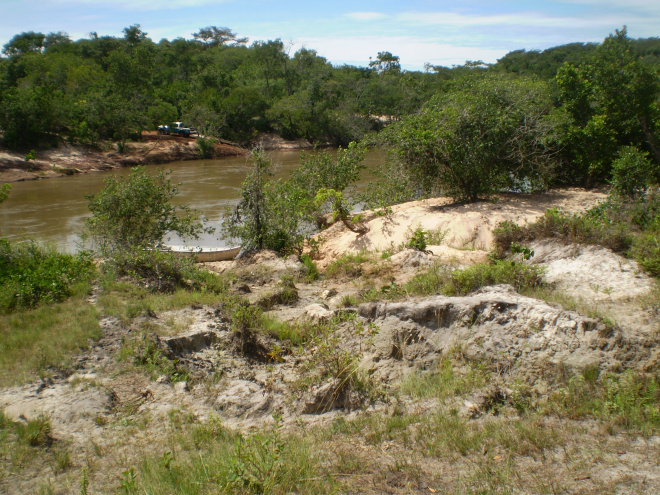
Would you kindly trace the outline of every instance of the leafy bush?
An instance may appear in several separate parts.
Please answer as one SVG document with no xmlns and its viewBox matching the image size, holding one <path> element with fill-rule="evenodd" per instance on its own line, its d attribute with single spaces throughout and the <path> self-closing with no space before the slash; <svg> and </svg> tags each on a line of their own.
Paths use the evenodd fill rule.
<svg viewBox="0 0 660 495">
<path fill-rule="evenodd" d="M 84 252 L 72 255 L 57 252 L 54 248 L 42 246 L 34 242 L 20 243 L 11 243 L 7 240 L 0 238 L 0 313 L 9 313 L 20 308 L 31 308 L 43 302 L 47 303 L 63 301 L 74 293 L 76 284 L 88 282 L 96 271 L 90 255 Z"/>
<path fill-rule="evenodd" d="M 83 238 L 92 238 L 94 249 L 106 259 L 109 267 L 116 270 L 118 275 L 126 275 L 155 281 L 157 289 L 166 288 L 183 280 L 186 271 L 192 268 L 192 261 L 179 259 L 171 253 L 161 252 L 165 236 L 172 232 L 183 238 L 197 238 L 201 232 L 206 231 L 199 217 L 185 206 L 173 206 L 170 202 L 177 193 L 177 188 L 162 170 L 155 176 L 149 175 L 143 167 L 136 167 L 127 178 L 111 176 L 105 181 L 106 186 L 100 193 L 88 197 L 92 217 L 87 220 Z"/>
<path fill-rule="evenodd" d="M 609 194 L 626 199 L 636 199 L 644 195 L 651 179 L 653 174 L 652 166 L 647 153 L 642 152 L 634 146 L 625 146 L 619 151 L 618 156 L 612 163 L 612 171 L 611 190 Z"/>
<path fill-rule="evenodd" d="M 385 134 L 387 143 L 393 148 L 404 170 L 416 179 L 426 194 L 438 189 L 456 200 L 475 201 L 479 196 L 501 190 L 517 189 L 544 189 L 551 174 L 549 136 L 551 123 L 544 117 L 551 107 L 549 89 L 544 83 L 528 81 L 499 76 L 467 80 L 451 89 L 432 98 L 419 113 L 387 128 Z"/>
<path fill-rule="evenodd" d="M 417 227 L 413 232 L 410 238 L 406 244 L 406 247 L 417 250 L 421 251 L 425 251 L 427 246 L 427 232 L 423 229 L 421 227 Z"/>
</svg>

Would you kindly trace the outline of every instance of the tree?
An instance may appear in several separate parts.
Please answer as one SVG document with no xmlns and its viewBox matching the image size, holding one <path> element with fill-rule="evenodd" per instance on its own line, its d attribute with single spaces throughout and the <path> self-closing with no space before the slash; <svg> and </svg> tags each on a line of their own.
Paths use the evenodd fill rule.
<svg viewBox="0 0 660 495">
<path fill-rule="evenodd" d="M 613 159 L 620 147 L 631 145 L 650 152 L 656 163 L 660 166 L 660 144 L 657 139 L 660 128 L 660 110 L 657 103 L 660 92 L 660 76 L 644 63 L 633 49 L 625 27 L 607 38 L 597 47 L 591 60 L 578 66 L 566 64 L 557 72 L 557 82 L 561 106 L 557 119 L 561 126 L 560 141 L 573 165 L 567 180 L 574 182 L 580 181 L 587 186 L 610 179 Z"/>
<path fill-rule="evenodd" d="M 370 59 L 369 66 L 379 74 L 390 72 L 400 72 L 401 69 L 400 64 L 400 58 L 387 51 L 378 53 L 376 60 L 371 60 L 371 56 Z"/>
<path fill-rule="evenodd" d="M 249 250 L 272 249 L 279 252 L 286 252 L 298 248 L 302 240 L 298 222 L 299 216 L 295 203 L 295 198 L 289 194 L 286 188 L 281 181 L 274 182 L 269 179 L 272 175 L 270 159 L 263 150 L 254 150 L 251 155 L 254 163 L 252 169 L 248 174 L 241 187 L 241 199 L 233 212 L 228 211 L 223 222 L 222 230 L 224 239 L 240 239 L 242 247 Z"/>
<path fill-rule="evenodd" d="M 148 33 L 142 31 L 140 24 L 135 24 L 127 28 L 123 28 L 124 38 L 129 44 L 137 44 L 146 39 Z"/>
<path fill-rule="evenodd" d="M 437 95 L 416 115 L 408 117 L 386 129 L 386 142 L 393 150 L 406 172 L 416 179 L 421 192 L 429 194 L 437 191 L 461 201 L 475 201 L 479 196 L 500 190 L 547 187 L 549 159 L 551 151 L 547 146 L 548 126 L 545 116 L 551 108 L 549 92 L 545 83 L 509 77 L 492 76 L 484 78 L 465 80 L 446 94 Z"/>
<path fill-rule="evenodd" d="M 173 206 L 170 201 L 177 193 L 177 188 L 162 170 L 155 176 L 149 175 L 143 167 L 135 167 L 128 177 L 112 176 L 106 179 L 104 189 L 96 195 L 88 196 L 92 217 L 86 221 L 83 239 L 91 239 L 95 250 L 121 275 L 127 275 L 156 280 L 159 289 L 181 280 L 186 266 L 169 253 L 163 252 L 165 235 L 175 233 L 182 238 L 198 238 L 205 229 L 200 218 L 186 206 Z"/>
<path fill-rule="evenodd" d="M 193 37 L 197 42 L 209 47 L 221 46 L 230 44 L 233 45 L 243 45 L 247 43 L 248 38 L 238 38 L 236 34 L 230 29 L 226 27 L 207 26 L 209 27 L 201 28 L 197 33 L 193 33 Z"/>
<path fill-rule="evenodd" d="M 43 50 L 46 37 L 43 33 L 38 32 L 28 31 L 14 36 L 3 48 L 3 53 L 8 56 L 11 57 L 23 55 L 27 53 L 39 53 Z"/>
</svg>

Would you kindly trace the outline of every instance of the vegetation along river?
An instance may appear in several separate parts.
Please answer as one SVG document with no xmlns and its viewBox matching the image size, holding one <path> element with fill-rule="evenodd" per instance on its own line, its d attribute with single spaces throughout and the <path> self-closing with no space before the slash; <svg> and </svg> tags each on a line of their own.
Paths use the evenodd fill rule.
<svg viewBox="0 0 660 495">
<path fill-rule="evenodd" d="M 43 180 L 36 180 L 13 183 L 9 198 L 0 208 L 0 236 L 14 240 L 29 238 L 51 243 L 64 250 L 72 252 L 78 248 L 85 218 L 89 216 L 87 195 L 96 193 L 103 188 L 106 177 L 113 174 L 127 175 L 132 169 L 127 168 L 100 173 L 93 173 Z M 179 193 L 174 202 L 187 205 L 198 210 L 208 218 L 208 225 L 218 228 L 221 223 L 225 208 L 238 202 L 240 188 L 248 170 L 245 156 L 216 159 L 174 162 L 162 166 L 166 170 L 172 170 L 172 181 L 179 184 Z M 271 155 L 274 166 L 275 178 L 287 178 L 291 170 L 299 165 L 300 151 L 274 151 Z M 202 246 L 225 246 L 217 232 L 190 243 Z M 367 153 L 365 164 L 369 169 L 384 159 L 384 151 L 372 150 Z M 362 191 L 369 180 L 365 176 L 357 186 Z M 150 165 L 149 169 L 155 174 L 160 167 Z"/>
</svg>

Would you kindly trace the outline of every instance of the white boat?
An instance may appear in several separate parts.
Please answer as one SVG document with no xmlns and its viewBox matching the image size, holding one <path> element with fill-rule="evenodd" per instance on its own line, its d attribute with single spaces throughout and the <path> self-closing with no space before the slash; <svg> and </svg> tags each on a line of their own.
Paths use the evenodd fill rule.
<svg viewBox="0 0 660 495">
<path fill-rule="evenodd" d="M 210 247 L 188 246 L 183 246 L 169 245 L 164 248 L 178 255 L 185 256 L 194 256 L 196 262 L 207 262 L 231 260 L 235 258 L 239 253 L 241 249 L 241 246 L 231 247 Z"/>
</svg>

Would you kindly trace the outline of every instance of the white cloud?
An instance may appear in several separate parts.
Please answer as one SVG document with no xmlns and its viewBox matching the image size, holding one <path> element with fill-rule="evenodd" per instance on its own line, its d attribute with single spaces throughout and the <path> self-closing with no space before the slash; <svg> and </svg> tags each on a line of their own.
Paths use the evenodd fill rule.
<svg viewBox="0 0 660 495">
<path fill-rule="evenodd" d="M 452 27 L 457 28 L 491 26 L 499 26 L 540 27 L 569 29 L 618 26 L 621 22 L 621 15 L 579 17 L 559 16 L 552 16 L 533 11 L 531 12 L 520 12 L 508 14 L 486 15 L 468 15 L 451 12 L 406 12 L 399 15 L 398 19 L 403 22 L 421 25 L 428 25 Z M 636 16 L 625 18 L 630 21 L 643 22 L 644 18 Z"/>
<path fill-rule="evenodd" d="M 385 14 L 376 12 L 354 12 L 350 13 L 344 14 L 344 16 L 357 21 L 368 21 L 380 19 L 387 17 Z"/>
<path fill-rule="evenodd" d="M 651 15 L 660 15 L 660 3 L 656 0 L 557 0 L 561 2 L 573 4 L 596 6 L 601 9 L 620 9 L 626 12 L 634 11 Z"/>
<path fill-rule="evenodd" d="M 429 40 L 407 36 L 343 36 L 328 38 L 324 37 L 304 38 L 297 39 L 294 45 L 294 51 L 303 46 L 314 48 L 319 54 L 336 64 L 347 64 L 361 66 L 367 66 L 370 57 L 374 57 L 380 52 L 388 50 L 399 57 L 403 68 L 411 70 L 422 70 L 425 63 L 448 66 L 455 65 L 461 65 L 467 60 L 482 60 L 489 63 L 494 63 L 510 50 L 463 46 L 456 46 L 436 40 Z"/>
<path fill-rule="evenodd" d="M 80 5 L 92 7 L 107 7 L 124 10 L 145 11 L 178 9 L 196 7 L 212 4 L 226 3 L 232 0 L 137 0 L 50 0 L 55 4 L 72 6 L 76 5 Z"/>
</svg>

